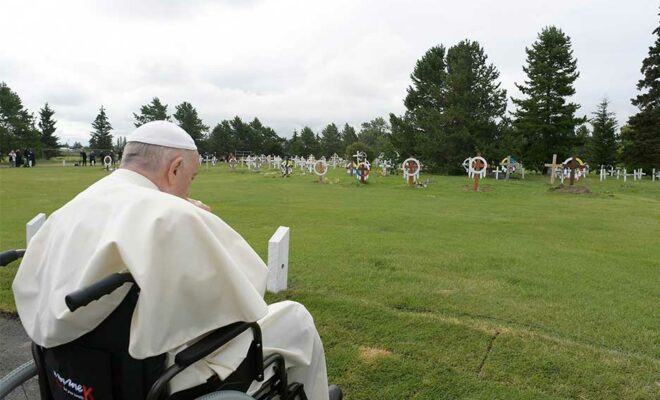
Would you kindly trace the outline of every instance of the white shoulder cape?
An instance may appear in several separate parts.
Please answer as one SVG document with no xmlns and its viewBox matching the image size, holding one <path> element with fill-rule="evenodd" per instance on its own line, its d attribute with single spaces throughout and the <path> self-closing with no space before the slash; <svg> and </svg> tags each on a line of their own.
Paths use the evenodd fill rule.
<svg viewBox="0 0 660 400">
<path fill-rule="evenodd" d="M 268 312 L 263 298 L 267 273 L 267 266 L 242 237 L 219 218 L 179 198 L 159 191 L 153 183 L 141 175 L 121 168 L 96 183 L 51 215 L 30 243 L 14 281 L 13 288 L 18 313 L 30 338 L 40 346 L 51 347 L 72 341 L 95 328 L 121 301 L 130 288 L 128 283 L 113 293 L 71 313 L 63 301 L 67 294 L 91 284 L 115 272 L 129 270 L 142 290 L 132 318 L 129 352 L 134 357 L 140 359 L 168 352 L 216 328 L 238 321 L 256 321 Z"/>
</svg>

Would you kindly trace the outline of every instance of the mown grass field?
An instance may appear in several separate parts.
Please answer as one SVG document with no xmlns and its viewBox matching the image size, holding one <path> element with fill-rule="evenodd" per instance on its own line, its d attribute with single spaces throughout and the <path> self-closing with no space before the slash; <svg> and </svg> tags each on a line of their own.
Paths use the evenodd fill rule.
<svg viewBox="0 0 660 400">
<path fill-rule="evenodd" d="M 212 206 L 214 212 L 241 233 L 265 260 L 268 240 L 279 225 L 291 227 L 290 290 L 266 298 L 270 302 L 286 299 L 301 301 L 311 310 L 325 344 L 331 382 L 342 384 L 349 399 L 660 399 L 660 182 L 609 180 L 602 183 L 593 175 L 585 183 L 594 193 L 584 196 L 551 192 L 547 177 L 532 176 L 525 180 L 484 180 L 482 193 L 467 192 L 468 177 L 430 176 L 431 184 L 425 189 L 406 188 L 402 177 L 372 177 L 368 185 L 360 186 L 339 169 L 330 172 L 329 183 L 319 184 L 312 174 L 284 179 L 274 172 L 231 172 L 221 166 L 201 169 L 190 194 Z M 50 213 L 107 172 L 94 168 L 44 166 L 31 169 L 0 169 L 0 249 L 24 247 L 26 222 L 39 212 Z M 14 310 L 11 283 L 16 266 L 0 271 L 0 309 Z"/>
</svg>

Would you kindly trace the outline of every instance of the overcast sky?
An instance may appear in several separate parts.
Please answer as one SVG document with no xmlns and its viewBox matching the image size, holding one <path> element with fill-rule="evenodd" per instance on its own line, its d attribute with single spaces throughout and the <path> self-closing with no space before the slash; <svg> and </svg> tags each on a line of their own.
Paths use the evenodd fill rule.
<svg viewBox="0 0 660 400">
<path fill-rule="evenodd" d="M 402 103 L 416 61 L 433 45 L 444 44 L 447 48 L 466 38 L 478 41 L 501 74 L 500 81 L 510 96 L 520 96 L 513 83 L 524 82 L 525 47 L 530 47 L 543 27 L 554 24 L 571 37 L 580 75 L 573 101 L 581 104 L 580 115 L 591 114 L 606 95 L 621 125 L 637 110 L 629 102 L 635 95 L 641 64 L 654 40 L 652 32 L 658 25 L 659 0 L 461 0 L 449 1 L 427 0 L 223 0 L 150 0 L 62 1 L 2 0 L 0 9 L 0 79 L 19 94 L 25 106 L 36 114 L 46 101 L 56 112 L 58 135 L 65 142 L 87 142 L 93 119 L 104 104 L 116 137 L 130 134 L 133 128 L 133 113 L 157 95 L 172 111 L 183 101 L 190 101 L 208 126 L 237 115 L 247 122 L 256 117 L 286 138 L 306 124 L 317 132 L 328 123 L 359 125 L 376 117 L 405 111 Z"/>
</svg>

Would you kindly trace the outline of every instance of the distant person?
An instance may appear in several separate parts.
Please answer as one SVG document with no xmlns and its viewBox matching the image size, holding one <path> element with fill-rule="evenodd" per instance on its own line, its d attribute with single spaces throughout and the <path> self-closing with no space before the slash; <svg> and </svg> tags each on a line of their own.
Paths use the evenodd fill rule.
<svg viewBox="0 0 660 400">
<path fill-rule="evenodd" d="M 90 154 L 90 166 L 95 166 L 96 153 L 93 150 Z"/>
<path fill-rule="evenodd" d="M 9 154 L 9 159 L 11 166 L 15 168 L 16 166 L 16 152 L 12 149 Z"/>
<path fill-rule="evenodd" d="M 18 167 L 22 165 L 22 154 L 19 148 L 15 151 L 16 155 L 16 161 L 15 166 Z"/>
<path fill-rule="evenodd" d="M 82 160 L 81 166 L 86 166 L 87 164 L 87 155 L 85 151 L 84 150 L 80 152 L 80 153 Z"/>
<path fill-rule="evenodd" d="M 24 155 L 24 160 L 23 167 L 28 167 L 28 169 L 31 165 L 31 161 L 30 150 L 29 148 L 25 148 L 23 153 Z"/>
</svg>

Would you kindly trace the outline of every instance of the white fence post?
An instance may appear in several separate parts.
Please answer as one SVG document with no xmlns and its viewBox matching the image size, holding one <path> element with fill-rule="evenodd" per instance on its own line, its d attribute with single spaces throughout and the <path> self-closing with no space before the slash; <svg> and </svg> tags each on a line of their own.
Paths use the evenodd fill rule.
<svg viewBox="0 0 660 400">
<path fill-rule="evenodd" d="M 26 248 L 28 245 L 32 238 L 42 226 L 46 220 L 46 215 L 43 213 L 39 213 L 31 220 L 26 224 Z"/>
<path fill-rule="evenodd" d="M 268 268 L 267 289 L 269 292 L 276 293 L 287 289 L 288 270 L 289 250 L 289 227 L 280 226 L 270 239 L 268 245 Z"/>
</svg>

